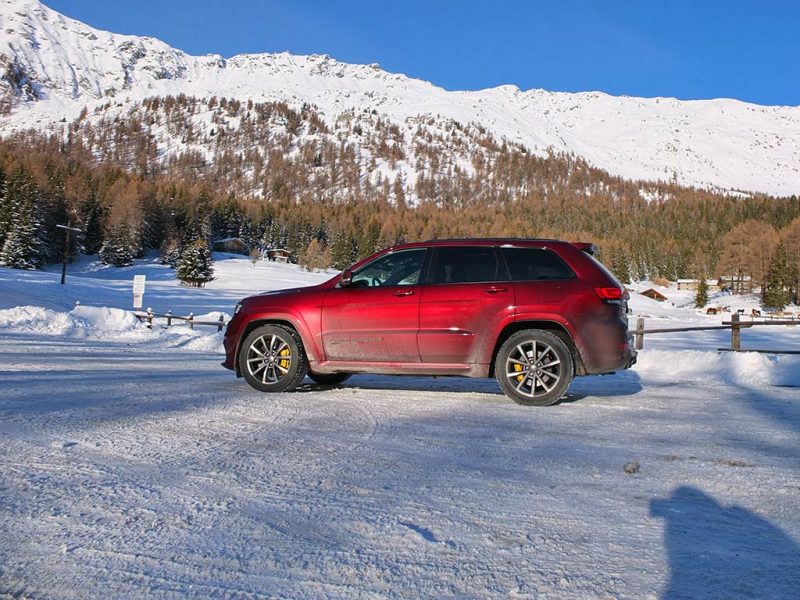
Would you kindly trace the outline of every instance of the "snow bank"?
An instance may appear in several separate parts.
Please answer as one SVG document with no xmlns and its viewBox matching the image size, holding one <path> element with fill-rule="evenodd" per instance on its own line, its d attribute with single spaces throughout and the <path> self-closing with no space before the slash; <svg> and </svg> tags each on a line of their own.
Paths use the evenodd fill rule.
<svg viewBox="0 0 800 600">
<path fill-rule="evenodd" d="M 76 339 L 89 339 L 128 342 L 156 341 L 171 346 L 180 347 L 194 351 L 217 351 L 221 350 L 222 334 L 211 328 L 199 328 L 192 330 L 180 325 L 167 329 L 156 325 L 152 330 L 138 321 L 133 312 L 116 308 L 84 306 L 77 306 L 69 312 L 61 312 L 37 306 L 19 306 L 0 311 L 0 333 L 16 333 L 58 336 Z M 197 320 L 217 320 L 222 313 L 217 312 L 199 316 Z"/>
<path fill-rule="evenodd" d="M 79 306 L 68 312 L 60 312 L 37 306 L 20 306 L 0 311 L 0 330 L 12 330 L 18 333 L 29 333 L 75 337 L 116 337 L 137 332 L 138 322 L 133 313 L 116 308 Z"/>
<path fill-rule="evenodd" d="M 643 384 L 667 384 L 690 383 L 735 385 L 755 388 L 773 386 L 800 386 L 800 358 L 788 355 L 771 355 L 756 353 L 723 353 L 688 350 L 645 350 L 640 352 L 635 369 L 640 376 Z"/>
</svg>

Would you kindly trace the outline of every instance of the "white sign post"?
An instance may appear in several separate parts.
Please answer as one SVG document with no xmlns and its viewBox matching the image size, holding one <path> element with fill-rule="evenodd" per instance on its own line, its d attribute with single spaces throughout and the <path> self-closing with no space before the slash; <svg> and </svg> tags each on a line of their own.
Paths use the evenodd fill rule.
<svg viewBox="0 0 800 600">
<path fill-rule="evenodd" d="M 145 285 L 146 275 L 135 275 L 133 285 L 133 309 L 140 309 L 142 308 L 144 292 L 145 292 Z"/>
</svg>

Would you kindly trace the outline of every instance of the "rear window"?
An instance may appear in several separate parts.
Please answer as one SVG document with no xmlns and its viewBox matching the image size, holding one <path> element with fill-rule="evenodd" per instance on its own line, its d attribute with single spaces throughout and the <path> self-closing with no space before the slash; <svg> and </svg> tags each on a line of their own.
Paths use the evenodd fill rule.
<svg viewBox="0 0 800 600">
<path fill-rule="evenodd" d="M 624 287 L 617 277 L 602 263 L 595 256 L 591 254 L 585 253 L 585 256 L 590 259 L 591 262 L 600 269 L 602 273 L 606 275 L 613 283 L 621 287 Z"/>
<path fill-rule="evenodd" d="M 574 272 L 560 257 L 550 250 L 539 248 L 503 248 L 502 251 L 508 267 L 512 281 L 530 281 L 549 280 L 570 279 L 575 277 Z"/>
<path fill-rule="evenodd" d="M 450 283 L 470 283 L 500 281 L 508 280 L 493 247 L 482 246 L 480 247 L 442 247 L 437 249 L 436 257 L 431 282 L 435 284 Z"/>
</svg>

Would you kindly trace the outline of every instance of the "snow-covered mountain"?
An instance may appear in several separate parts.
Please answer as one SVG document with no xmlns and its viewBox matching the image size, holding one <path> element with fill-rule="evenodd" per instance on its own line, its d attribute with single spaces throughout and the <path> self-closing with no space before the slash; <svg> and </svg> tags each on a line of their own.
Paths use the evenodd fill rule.
<svg viewBox="0 0 800 600">
<path fill-rule="evenodd" d="M 90 117 L 98 106 L 106 113 L 124 113 L 147 97 L 184 94 L 201 98 L 215 96 L 258 101 L 285 101 L 295 105 L 314 104 L 331 124 L 345 111 L 367 109 L 399 124 L 419 115 L 438 115 L 446 119 L 480 124 L 496 136 L 517 142 L 542 155 L 551 150 L 575 153 L 599 168 L 628 179 L 665 180 L 702 187 L 787 195 L 800 193 L 800 107 L 767 107 L 728 99 L 687 101 L 665 98 L 614 97 L 598 92 L 560 93 L 537 90 L 521 91 L 512 85 L 472 92 L 447 91 L 430 83 L 381 70 L 378 65 L 351 65 L 321 55 L 297 56 L 285 53 L 234 56 L 227 60 L 217 55 L 193 57 L 156 39 L 102 32 L 58 13 L 35 0 L 0 0 L 0 67 L 2 71 L 0 133 L 31 127 L 46 129 L 76 118 L 86 106 Z"/>
</svg>

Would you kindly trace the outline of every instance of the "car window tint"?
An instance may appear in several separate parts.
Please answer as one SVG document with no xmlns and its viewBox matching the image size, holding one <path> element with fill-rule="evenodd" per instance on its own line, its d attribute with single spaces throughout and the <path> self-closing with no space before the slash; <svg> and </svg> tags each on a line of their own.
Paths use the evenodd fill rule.
<svg viewBox="0 0 800 600">
<path fill-rule="evenodd" d="M 575 276 L 570 267 L 557 255 L 551 251 L 539 248 L 504 248 L 502 249 L 511 277 L 512 281 L 525 281 L 570 279 Z"/>
<path fill-rule="evenodd" d="M 438 249 L 435 269 L 433 275 L 432 282 L 437 284 L 448 283 L 467 283 L 496 281 L 508 279 L 499 263 L 497 255 L 493 247 L 443 247 Z"/>
<path fill-rule="evenodd" d="M 414 285 L 418 283 L 423 264 L 426 249 L 415 249 L 390 253 L 375 260 L 353 274 L 350 287 L 372 287 L 406 285 Z"/>
</svg>

